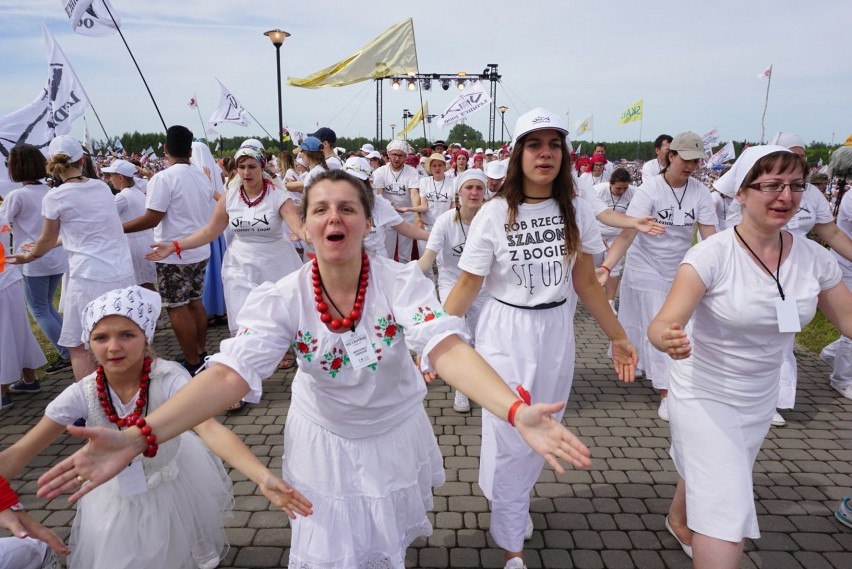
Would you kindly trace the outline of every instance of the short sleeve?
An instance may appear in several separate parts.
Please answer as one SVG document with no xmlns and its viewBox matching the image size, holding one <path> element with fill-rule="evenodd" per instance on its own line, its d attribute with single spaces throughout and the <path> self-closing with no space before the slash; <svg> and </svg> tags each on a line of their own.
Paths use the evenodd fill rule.
<svg viewBox="0 0 852 569">
<path fill-rule="evenodd" d="M 164 213 L 168 210 L 171 200 L 171 189 L 163 176 L 154 175 L 149 182 L 146 197 L 146 208 L 155 211 Z"/>
<path fill-rule="evenodd" d="M 22 207 L 21 200 L 18 199 L 18 191 L 13 191 L 8 194 L 5 199 L 0 205 L 0 216 L 4 217 L 14 226 L 16 217 L 20 214 Z"/>
<path fill-rule="evenodd" d="M 436 295 L 433 282 L 423 275 L 415 261 L 406 265 L 393 276 L 391 305 L 395 320 L 402 326 L 406 343 L 410 350 L 421 355 L 421 369 L 426 370 L 431 369 L 428 357 L 430 351 L 445 338 L 452 335 L 457 335 L 465 341 L 471 342 L 464 318 L 448 315 Z"/>
<path fill-rule="evenodd" d="M 503 230 L 505 223 L 505 219 L 497 219 L 502 211 L 506 209 L 505 200 L 498 198 L 490 201 L 483 205 L 478 213 L 473 219 L 459 264 L 460 269 L 478 276 L 485 276 L 489 274 L 498 246 L 498 235 L 494 232 Z"/>
<path fill-rule="evenodd" d="M 813 191 L 815 197 L 814 199 L 815 213 L 816 224 L 824 224 L 834 222 L 834 217 L 832 213 L 830 204 L 823 194 L 813 186 L 809 185 L 808 188 L 808 192 Z"/>
<path fill-rule="evenodd" d="M 701 185 L 699 189 L 699 201 L 698 205 L 697 222 L 700 224 L 709 225 L 718 226 L 718 218 L 716 212 L 715 205 L 709 190 L 705 186 Z"/>
<path fill-rule="evenodd" d="M 654 206 L 652 197 L 650 193 L 651 184 L 645 183 L 637 188 L 635 194 L 631 200 L 627 210 L 626 214 L 633 217 L 642 217 L 654 214 Z"/>
<path fill-rule="evenodd" d="M 382 196 L 376 196 L 373 215 L 373 220 L 376 227 L 389 226 L 394 227 L 402 223 L 404 220 L 388 201 Z"/>
<path fill-rule="evenodd" d="M 819 282 L 820 290 L 824 291 L 833 288 L 843 281 L 843 275 L 839 264 L 835 257 L 826 249 L 817 243 L 804 237 L 803 240 L 809 250 L 809 254 L 814 256 L 815 260 L 815 276 Z"/>
<path fill-rule="evenodd" d="M 408 188 L 411 189 L 418 189 L 419 191 L 420 185 L 420 176 L 416 169 L 412 167 L 409 175 Z"/>
<path fill-rule="evenodd" d="M 52 192 L 48 192 L 42 202 L 42 216 L 47 219 L 54 220 L 59 219 L 61 212 L 61 208 Z"/>
<path fill-rule="evenodd" d="M 429 238 L 426 245 L 426 249 L 438 253 L 443 252 L 446 242 L 448 225 L 447 221 L 448 217 L 445 215 L 441 215 L 435 222 L 430 232 Z"/>
<path fill-rule="evenodd" d="M 606 247 L 602 238 L 599 227 L 592 209 L 584 199 L 575 199 L 573 203 L 575 208 L 575 218 L 577 222 L 581 240 L 581 248 L 584 253 L 595 254 L 601 253 L 605 251 Z"/>
<path fill-rule="evenodd" d="M 84 379 L 67 387 L 54 399 L 48 404 L 45 413 L 48 418 L 61 425 L 67 425 L 72 424 L 79 419 L 87 417 L 89 413 L 88 408 L 83 389 L 85 384 Z"/>
<path fill-rule="evenodd" d="M 126 197 L 120 193 L 115 195 L 114 199 L 115 201 L 117 211 L 120 216 L 126 211 L 128 207 L 128 203 Z"/>
<path fill-rule="evenodd" d="M 720 251 L 724 248 L 722 239 L 730 239 L 730 235 L 726 232 L 715 235 L 698 243 L 689 249 L 685 255 L 681 264 L 687 264 L 693 267 L 699 276 L 708 291 L 711 291 L 715 282 L 718 273 L 717 268 L 720 257 Z"/>
<path fill-rule="evenodd" d="M 385 173 L 387 170 L 387 166 L 383 165 L 376 170 L 373 175 L 373 186 L 375 190 L 379 190 L 384 189 L 386 185 L 385 180 Z"/>
<path fill-rule="evenodd" d="M 209 358 L 209 364 L 223 364 L 237 372 L 250 386 L 250 392 L 243 398 L 247 401 L 255 403 L 259 401 L 262 394 L 262 381 L 271 376 L 289 347 L 295 331 L 295 322 L 298 317 L 298 307 L 288 306 L 283 295 L 277 284 L 267 282 L 253 289 L 237 317 L 238 334 L 233 338 L 224 340 L 221 344 L 219 353 Z M 297 287 L 296 280 L 286 279 L 286 287 Z M 300 270 L 293 277 L 302 275 Z"/>
</svg>

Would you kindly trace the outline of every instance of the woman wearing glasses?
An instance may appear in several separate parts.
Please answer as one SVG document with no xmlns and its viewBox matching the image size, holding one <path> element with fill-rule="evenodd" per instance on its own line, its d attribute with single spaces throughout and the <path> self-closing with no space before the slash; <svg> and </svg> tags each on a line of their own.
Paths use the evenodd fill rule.
<svg viewBox="0 0 852 569">
<path fill-rule="evenodd" d="M 847 336 L 852 330 L 852 296 L 832 255 L 821 246 L 784 230 L 801 203 L 808 168 L 805 160 L 779 145 L 747 148 L 732 170 L 743 215 L 739 223 L 693 247 L 686 255 L 663 306 L 646 333 L 653 346 L 672 357 L 669 406 L 672 443 L 671 454 L 680 478 L 665 524 L 689 556 L 694 552 L 694 568 L 739 568 L 745 538 L 760 537 L 752 491 L 752 466 L 769 427 L 779 392 L 778 362 L 789 338 L 812 318 L 817 307 Z"/>
</svg>

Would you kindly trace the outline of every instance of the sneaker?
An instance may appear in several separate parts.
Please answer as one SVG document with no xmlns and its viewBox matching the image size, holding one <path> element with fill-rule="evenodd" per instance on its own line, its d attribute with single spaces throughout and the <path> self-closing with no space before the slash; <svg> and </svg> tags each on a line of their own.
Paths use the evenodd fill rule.
<svg viewBox="0 0 852 569">
<path fill-rule="evenodd" d="M 14 405 L 10 395 L 0 397 L 0 411 L 4 411 Z"/>
<path fill-rule="evenodd" d="M 23 379 L 19 379 L 18 381 L 8 387 L 11 393 L 26 394 L 32 394 L 41 392 L 41 387 L 39 381 L 36 380 L 30 383 L 25 382 Z"/>
<path fill-rule="evenodd" d="M 525 531 L 525 540 L 529 540 L 533 537 L 534 527 L 533 521 L 530 514 L 528 513 L 526 526 Z"/>
<path fill-rule="evenodd" d="M 465 413 L 470 411 L 470 405 L 468 397 L 461 392 L 456 389 L 453 404 L 453 409 L 457 412 L 461 413 Z"/>
<path fill-rule="evenodd" d="M 41 565 L 39 569 L 57 569 L 58 565 L 57 558 L 55 553 L 52 549 L 48 547 Z"/>
<path fill-rule="evenodd" d="M 188 364 L 185 359 L 181 358 L 179 362 L 190 374 L 193 378 L 201 369 L 204 365 L 205 362 L 201 359 L 198 364 Z"/>
<path fill-rule="evenodd" d="M 787 425 L 787 422 L 781 414 L 776 411 L 773 415 L 771 422 L 772 427 L 783 427 Z"/>
<path fill-rule="evenodd" d="M 504 568 L 505 569 L 527 569 L 527 567 L 524 563 L 522 558 L 516 557 L 508 560 Z"/>
<path fill-rule="evenodd" d="M 663 420 L 668 422 L 669 418 L 668 403 L 667 398 L 663 398 L 660 403 L 658 410 L 658 416 Z"/>
<path fill-rule="evenodd" d="M 71 363 L 70 359 L 66 360 L 66 359 L 59 358 L 52 364 L 47 367 L 45 371 L 47 375 L 52 375 L 67 369 L 71 368 Z"/>
<path fill-rule="evenodd" d="M 842 523 L 848 527 L 852 528 L 852 498 L 847 497 L 843 499 L 835 512 L 835 517 Z"/>
<path fill-rule="evenodd" d="M 841 388 L 837 386 L 832 383 L 832 388 L 836 390 L 839 394 L 848 399 L 852 399 L 852 384 L 847 385 Z"/>
</svg>

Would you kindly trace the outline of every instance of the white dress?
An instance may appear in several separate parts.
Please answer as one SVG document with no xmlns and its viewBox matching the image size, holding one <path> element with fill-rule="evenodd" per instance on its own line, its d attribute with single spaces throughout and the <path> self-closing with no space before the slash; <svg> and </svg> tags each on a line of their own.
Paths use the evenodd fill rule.
<svg viewBox="0 0 852 569">
<path fill-rule="evenodd" d="M 654 216 L 657 222 L 666 226 L 666 233 L 656 236 L 637 234 L 627 254 L 621 285 L 618 319 L 639 354 L 639 366 L 656 389 L 668 389 L 670 358 L 653 347 L 647 339 L 647 328 L 662 306 L 670 288 L 679 265 L 690 246 L 698 224 L 715 226 L 717 222 L 714 205 L 708 188 L 691 177 L 684 187 L 671 189 L 663 175 L 653 177 L 638 188 L 628 207 L 627 214 L 634 217 Z M 683 225 L 674 225 L 677 209 L 683 212 Z"/>
<path fill-rule="evenodd" d="M 68 569 L 197 569 L 192 555 L 216 554 L 223 558 L 229 548 L 224 529 L 224 518 L 229 517 L 233 504 L 231 482 L 221 463 L 194 432 L 188 431 L 160 445 L 157 457 L 150 458 L 137 457 L 134 462 L 141 461 L 148 489 L 142 493 L 126 497 L 120 491 L 120 475 L 92 491 L 79 502 L 70 537 L 71 554 L 68 559 Z M 62 425 L 69 424 L 85 416 L 87 425 L 117 429 L 106 417 L 98 401 L 94 373 L 65 389 L 46 409 L 46 417 Z M 183 367 L 174 362 L 156 359 L 150 375 L 148 414 L 160 406 L 186 384 L 190 377 Z M 110 393 L 121 417 L 133 410 L 136 397 L 127 405 L 122 405 L 115 393 Z"/>
<path fill-rule="evenodd" d="M 779 296 L 776 284 L 737 242 L 732 228 L 703 241 L 688 252 L 683 261 L 695 269 L 708 289 L 685 328 L 693 348 L 690 358 L 672 362 L 668 402 L 672 441 L 671 454 L 678 472 L 686 484 L 687 518 L 690 529 L 701 534 L 728 541 L 759 537 L 752 487 L 752 469 L 774 412 L 779 390 L 778 363 L 792 333 L 779 333 L 774 300 Z M 836 286 L 841 280 L 840 268 L 830 254 L 816 243 L 794 236 L 792 250 L 780 268 L 780 280 L 785 296 L 796 301 L 800 322 L 803 327 L 813 318 L 819 292 Z"/>
<path fill-rule="evenodd" d="M 250 207 L 243 202 L 239 188 L 228 190 L 226 194 L 226 210 L 234 237 L 224 256 L 222 267 L 222 277 L 230 331 L 233 335 L 237 329 L 237 316 L 250 292 L 263 282 L 276 282 L 301 266 L 302 262 L 287 234 L 286 225 L 280 213 L 280 208 L 291 197 L 288 191 L 268 186 L 268 193 L 257 205 Z"/>
<path fill-rule="evenodd" d="M 520 204 L 515 225 L 507 227 L 508 206 L 505 199 L 498 196 L 484 204 L 473 220 L 459 265 L 460 269 L 486 278 L 484 286 L 491 298 L 482 310 L 476 330 L 477 350 L 515 392 L 520 385 L 529 392 L 533 403 L 567 401 L 573 380 L 575 349 L 573 322 L 577 299 L 571 276 L 575 258 L 566 258 L 564 248 L 564 219 L 555 201 L 549 200 L 536 204 Z M 530 493 L 542 470 L 544 459 L 527 446 L 514 427 L 483 409 L 479 483 L 492 506 L 490 531 L 499 547 L 511 551 L 522 551 Z M 603 244 L 593 213 L 584 200 L 574 198 L 573 202 L 583 253 L 594 254 L 603 251 Z M 553 418 L 561 421 L 562 411 Z"/>
<path fill-rule="evenodd" d="M 259 401 L 262 381 L 271 375 L 287 349 L 292 345 L 299 360 L 284 437 L 283 478 L 312 502 L 314 515 L 293 520 L 289 568 L 331 569 L 404 568 L 406 548 L 415 539 L 433 532 L 425 513 L 432 507 L 432 488 L 444 484 L 443 461 L 422 402 L 427 390 L 408 350 L 421 354 L 428 369 L 430 349 L 450 334 L 467 338 L 463 319 L 445 315 L 430 282 L 414 263 L 403 265 L 382 257 L 370 257 L 370 275 L 359 330 L 365 333 L 379 361 L 356 371 L 341 338 L 320 322 L 315 306 L 310 263 L 276 283 L 265 283 L 251 293 L 239 317 L 239 335 L 222 343 L 220 352 L 209 359 L 235 369 L 250 385 L 249 401 Z"/>
<path fill-rule="evenodd" d="M 151 251 L 151 245 L 155 242 L 153 229 L 126 234 L 132 260 L 136 284 L 157 283 L 156 263 L 148 260 L 144 256 Z M 122 223 L 135 219 L 145 214 L 146 210 L 146 196 L 141 187 L 137 186 L 132 186 L 122 190 L 114 197 L 118 213 Z"/>
</svg>

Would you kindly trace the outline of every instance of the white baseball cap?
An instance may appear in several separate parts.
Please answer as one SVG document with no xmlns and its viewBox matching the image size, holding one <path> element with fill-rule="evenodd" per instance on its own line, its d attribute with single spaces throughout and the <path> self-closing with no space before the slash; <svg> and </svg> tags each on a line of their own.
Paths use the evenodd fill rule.
<svg viewBox="0 0 852 569">
<path fill-rule="evenodd" d="M 505 178 L 507 170 L 507 165 L 508 159 L 506 160 L 495 160 L 485 165 L 485 173 L 488 178 L 497 180 Z"/>
<path fill-rule="evenodd" d="M 362 157 L 354 156 L 346 160 L 343 169 L 348 173 L 362 180 L 367 180 L 370 176 L 373 170 L 370 166 L 368 160 Z"/>
<path fill-rule="evenodd" d="M 776 134 L 767 144 L 782 146 L 788 149 L 791 149 L 795 147 L 800 147 L 803 149 L 807 148 L 803 139 L 797 134 L 782 131 Z"/>
<path fill-rule="evenodd" d="M 48 153 L 50 158 L 62 155 L 67 156 L 72 163 L 81 159 L 85 153 L 83 147 L 77 140 L 70 136 L 65 135 L 61 135 L 54 138 L 49 145 Z"/>
<path fill-rule="evenodd" d="M 373 145 L 368 143 L 363 145 L 360 149 L 363 153 L 364 152 L 368 154 L 374 151 L 375 151 L 375 149 Z"/>
<path fill-rule="evenodd" d="M 101 169 L 102 172 L 107 173 L 114 173 L 129 177 L 134 177 L 137 172 L 135 165 L 125 160 L 115 160 L 108 166 Z"/>
<path fill-rule="evenodd" d="M 567 137 L 569 130 L 562 116 L 556 114 L 541 107 L 533 109 L 522 115 L 517 119 L 513 136 L 512 146 L 517 144 L 518 139 L 531 132 L 546 129 L 553 129 L 559 131 Z"/>
</svg>

